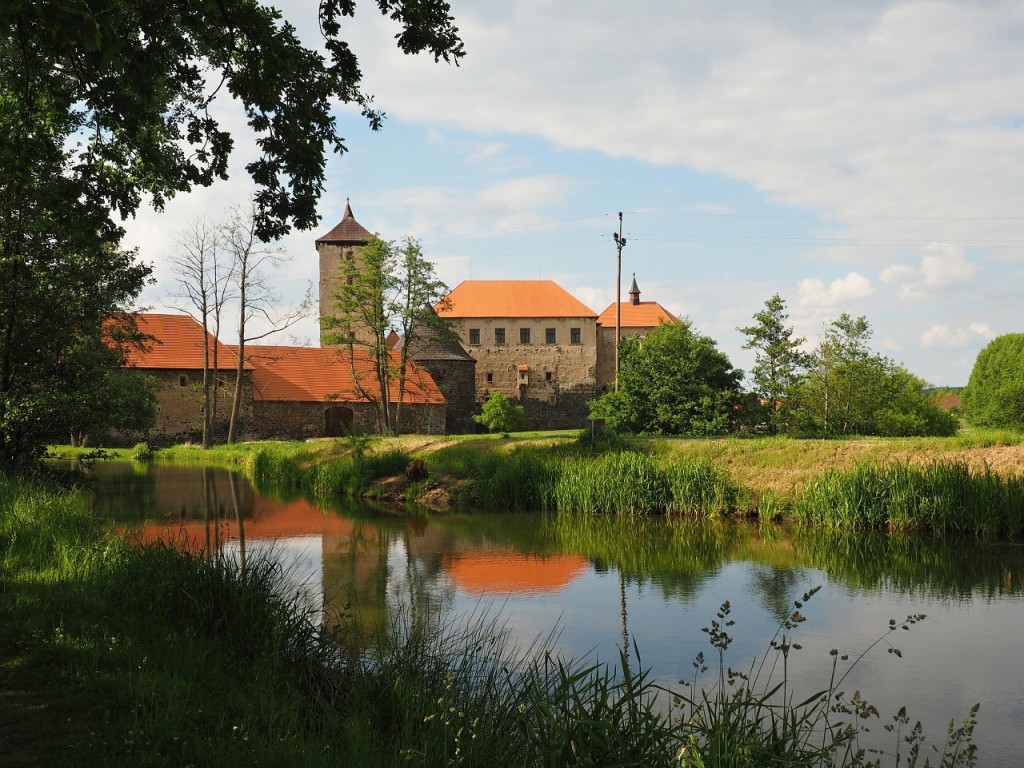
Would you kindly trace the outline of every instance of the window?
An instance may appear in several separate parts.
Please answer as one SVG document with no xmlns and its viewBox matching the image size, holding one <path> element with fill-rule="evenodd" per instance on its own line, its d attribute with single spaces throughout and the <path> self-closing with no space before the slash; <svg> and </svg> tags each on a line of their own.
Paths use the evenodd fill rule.
<svg viewBox="0 0 1024 768">
<path fill-rule="evenodd" d="M 530 328 L 520 328 L 520 344 L 530 344 Z"/>
<path fill-rule="evenodd" d="M 487 383 L 493 383 L 493 373 L 491 372 L 487 372 L 486 375 L 486 379 Z"/>
<path fill-rule="evenodd" d="M 545 380 L 549 382 L 552 381 L 553 375 L 551 371 L 547 371 L 546 373 L 545 371 Z"/>
<path fill-rule="evenodd" d="M 480 329 L 476 328 L 470 328 L 469 331 L 469 345 L 480 345 Z"/>
<path fill-rule="evenodd" d="M 498 345 L 504 345 L 506 342 L 505 328 L 497 328 L 494 330 L 495 344 Z"/>
<path fill-rule="evenodd" d="M 570 328 L 570 344 L 581 344 L 581 328 Z"/>
<path fill-rule="evenodd" d="M 545 344 L 556 344 L 556 328 L 545 328 Z"/>
</svg>

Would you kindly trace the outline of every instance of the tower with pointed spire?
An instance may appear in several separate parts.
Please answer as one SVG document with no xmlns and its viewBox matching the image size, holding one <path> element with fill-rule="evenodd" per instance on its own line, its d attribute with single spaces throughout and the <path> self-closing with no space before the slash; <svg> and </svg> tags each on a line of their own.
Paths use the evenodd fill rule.
<svg viewBox="0 0 1024 768">
<path fill-rule="evenodd" d="M 640 292 L 636 280 L 635 273 L 633 273 L 632 281 L 629 293 L 631 301 L 631 305 L 636 306 L 640 304 Z"/>
<path fill-rule="evenodd" d="M 319 257 L 319 295 L 320 339 L 321 346 L 326 346 L 324 339 L 324 317 L 337 315 L 337 311 L 332 300 L 344 272 L 342 266 L 344 261 L 355 260 L 358 265 L 361 258 L 361 250 L 374 235 L 355 220 L 348 199 L 341 221 L 327 233 L 316 240 L 316 247 Z"/>
</svg>

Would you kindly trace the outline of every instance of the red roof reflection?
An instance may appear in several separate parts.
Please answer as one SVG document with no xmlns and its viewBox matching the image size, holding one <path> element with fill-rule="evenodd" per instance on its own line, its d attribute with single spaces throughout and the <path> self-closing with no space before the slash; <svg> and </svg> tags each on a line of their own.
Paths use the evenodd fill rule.
<svg viewBox="0 0 1024 768">
<path fill-rule="evenodd" d="M 562 555 L 546 557 L 510 551 L 492 551 L 445 556 L 443 566 L 457 587 L 465 591 L 478 594 L 539 593 L 560 591 L 589 567 L 587 561 L 577 555 Z"/>
</svg>

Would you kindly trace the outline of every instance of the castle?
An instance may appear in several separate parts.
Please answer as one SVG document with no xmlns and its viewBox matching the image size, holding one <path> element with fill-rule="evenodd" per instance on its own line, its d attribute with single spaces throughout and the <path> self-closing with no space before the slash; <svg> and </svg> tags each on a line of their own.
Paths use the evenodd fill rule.
<svg viewBox="0 0 1024 768">
<path fill-rule="evenodd" d="M 472 418 L 492 392 L 502 392 L 524 408 L 529 429 L 582 428 L 586 423 L 588 402 L 613 386 L 616 316 L 615 302 L 599 315 L 550 280 L 471 280 L 460 283 L 435 310 L 456 332 L 458 341 L 443 339 L 427 330 L 406 368 L 407 385 L 402 404 L 402 431 L 428 433 L 466 433 L 478 429 Z M 398 402 L 397 387 L 386 395 L 374 390 L 373 362 L 368 352 L 350 352 L 326 344 L 324 318 L 338 315 L 333 300 L 348 264 L 359 268 L 363 248 L 373 235 L 356 221 L 347 203 L 341 222 L 315 241 L 319 259 L 321 342 L 320 347 L 247 346 L 242 387 L 241 439 L 332 437 L 355 430 L 372 433 L 377 428 L 375 401 Z M 234 385 L 236 348 L 203 337 L 202 327 L 188 315 L 137 314 L 139 329 L 153 340 L 145 349 L 132 351 L 127 365 L 152 374 L 159 381 L 157 425 L 145 434 L 123 435 L 124 440 L 146 439 L 155 443 L 195 440 L 201 432 L 201 399 L 196 386 L 202 382 L 203 347 L 217 350 L 217 366 L 213 373 L 219 431 L 222 435 Z M 618 307 L 620 336 L 644 333 L 661 323 L 679 320 L 657 302 L 641 302 L 635 276 L 629 292 L 631 301 Z"/>
<path fill-rule="evenodd" d="M 435 311 L 452 325 L 461 343 L 439 346 L 427 344 L 412 357 L 416 364 L 430 373 L 448 400 L 447 417 L 450 432 L 472 431 L 471 416 L 493 392 L 501 392 L 523 406 L 529 429 L 579 428 L 586 425 L 588 402 L 610 388 L 614 381 L 616 306 L 614 301 L 599 315 L 551 280 L 466 280 L 454 288 Z M 360 249 L 372 235 L 356 221 L 348 203 L 341 222 L 316 242 L 320 261 L 320 318 L 337 313 L 330 299 L 338 289 L 345 260 L 359 264 Z M 678 322 L 678 318 L 655 301 L 642 302 L 634 274 L 629 293 L 631 302 L 620 304 L 619 337 L 645 333 L 660 324 Z"/>
</svg>

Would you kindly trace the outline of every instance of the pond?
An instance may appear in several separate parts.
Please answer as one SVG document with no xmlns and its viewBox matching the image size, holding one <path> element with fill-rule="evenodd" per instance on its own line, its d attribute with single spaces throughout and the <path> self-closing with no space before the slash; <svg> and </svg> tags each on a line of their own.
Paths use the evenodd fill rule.
<svg viewBox="0 0 1024 768">
<path fill-rule="evenodd" d="M 779 624 L 807 590 L 821 589 L 802 609 L 807 618 L 792 634 L 801 647 L 789 656 L 790 681 L 807 695 L 828 685 L 834 648 L 855 658 L 885 633 L 891 620 L 926 614 L 909 632 L 893 632 L 858 663 L 844 685 L 848 693 L 858 689 L 882 713 L 870 736 L 891 752 L 896 740 L 881 727 L 905 704 L 912 721 L 922 720 L 929 744 L 941 745 L 949 720 L 960 721 L 976 701 L 982 704 L 974 740 L 979 746 L 979 767 L 1019 766 L 1024 742 L 1024 547 L 1012 543 L 792 530 L 774 526 L 726 525 L 653 519 L 638 521 L 477 512 L 407 517 L 343 499 L 322 509 L 303 499 L 281 500 L 256 492 L 242 476 L 222 470 L 109 463 L 96 466 L 95 512 L 143 539 L 173 538 L 200 552 L 222 551 L 241 559 L 268 552 L 281 562 L 287 589 L 302 591 L 328 622 L 349 606 L 364 626 L 389 620 L 410 606 L 433 609 L 442 621 L 462 621 L 482 613 L 497 618 L 524 646 L 557 630 L 556 646 L 564 655 L 617 663 L 625 640 L 631 664 L 648 668 L 661 684 L 677 688 L 679 679 L 693 680 L 696 653 L 715 659 L 705 631 L 725 600 L 731 603 L 727 664 L 744 671 L 765 654 Z"/>
</svg>

